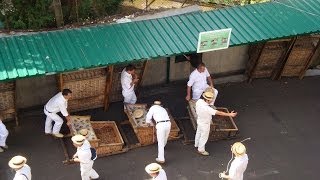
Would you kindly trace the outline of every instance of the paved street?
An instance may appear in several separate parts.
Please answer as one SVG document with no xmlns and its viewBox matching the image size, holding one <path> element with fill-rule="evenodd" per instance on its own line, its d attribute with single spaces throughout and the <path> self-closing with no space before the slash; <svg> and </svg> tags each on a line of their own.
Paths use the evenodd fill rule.
<svg viewBox="0 0 320 180">
<path fill-rule="evenodd" d="M 219 93 L 216 106 L 226 107 L 239 113 L 235 120 L 240 130 L 239 141 L 250 136 L 253 140 L 245 142 L 249 157 L 249 163 L 244 179 L 271 180 L 283 180 L 287 179 L 296 180 L 304 179 L 313 180 L 318 179 L 318 159 L 320 144 L 318 139 L 320 110 L 320 77 L 307 77 L 302 80 L 294 79 L 283 79 L 279 81 L 265 80 L 254 80 L 251 84 L 243 83 L 226 84 L 217 86 Z M 14 155 L 20 154 L 28 157 L 28 163 L 32 168 L 33 180 L 80 180 L 79 164 L 65 165 L 61 164 L 64 158 L 62 149 L 58 140 L 44 135 L 44 115 L 40 108 L 32 111 L 22 112 L 20 116 L 20 127 L 9 126 L 10 134 L 8 139 L 9 151 L 0 154 L 0 180 L 12 179 L 14 173 L 9 169 L 7 162 Z M 208 157 L 203 157 L 197 154 L 193 145 L 183 145 L 182 140 L 178 140 L 173 142 L 169 142 L 166 148 L 166 159 L 167 163 L 163 166 L 166 171 L 169 180 L 213 180 L 218 179 L 218 173 L 224 170 L 231 156 L 230 151 L 230 145 L 237 140 L 209 142 L 205 148 L 212 154 Z M 100 175 L 102 180 L 143 180 L 149 178 L 144 169 L 145 165 L 154 161 L 157 153 L 156 145 L 133 149 L 122 154 L 101 158 L 95 161 L 94 167 Z M 185 83 L 176 83 L 156 89 L 144 90 L 140 93 L 151 94 L 158 91 L 158 94 L 140 99 L 139 102 L 150 103 L 156 98 L 160 98 L 169 109 L 174 117 L 186 117 Z M 125 120 L 120 103 L 113 103 L 106 114 L 100 110 L 90 111 L 92 119 L 117 120 Z"/>
</svg>

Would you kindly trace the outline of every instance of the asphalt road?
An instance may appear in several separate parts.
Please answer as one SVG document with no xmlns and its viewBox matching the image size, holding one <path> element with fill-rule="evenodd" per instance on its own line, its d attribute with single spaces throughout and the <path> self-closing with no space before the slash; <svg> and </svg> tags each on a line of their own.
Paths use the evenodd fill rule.
<svg viewBox="0 0 320 180">
<path fill-rule="evenodd" d="M 303 179 L 314 180 L 318 179 L 318 157 L 320 146 L 318 135 L 320 124 L 319 118 L 320 112 L 320 77 L 309 77 L 302 80 L 294 79 L 283 79 L 279 81 L 263 80 L 255 80 L 251 84 L 243 83 L 228 84 L 217 86 L 219 93 L 216 105 L 229 108 L 238 112 L 238 116 L 235 120 L 240 130 L 238 141 L 251 136 L 252 140 L 245 142 L 248 151 L 249 163 L 244 179 L 271 180 L 282 180 L 287 179 L 296 180 Z M 45 117 L 40 109 L 21 113 L 19 127 L 12 127 L 8 124 L 10 132 L 8 140 L 9 150 L 0 154 L 0 180 L 12 179 L 14 173 L 9 168 L 7 163 L 13 155 L 21 154 L 28 158 L 28 163 L 32 168 L 33 180 L 76 180 L 80 179 L 79 165 L 75 164 L 69 165 L 63 165 L 64 156 L 58 140 L 44 135 L 44 123 Z M 229 146 L 237 140 L 209 142 L 205 149 L 212 154 L 208 157 L 203 157 L 197 154 L 193 145 L 183 145 L 182 140 L 169 142 L 166 148 L 166 164 L 163 166 L 167 174 L 169 180 L 211 180 L 218 179 L 218 173 L 224 170 L 231 156 Z M 95 161 L 94 167 L 100 175 L 102 180 L 141 180 L 149 178 L 144 169 L 145 165 L 154 161 L 157 153 L 156 145 L 131 150 L 122 154 L 101 158 Z M 145 96 L 149 96 L 139 100 L 139 102 L 150 103 L 156 99 L 161 99 L 166 107 L 170 109 L 174 117 L 186 117 L 186 104 L 184 100 L 185 92 L 185 84 L 175 83 L 167 86 L 158 87 L 154 89 L 146 89 L 141 92 Z M 92 114 L 92 119 L 99 118 L 106 120 L 126 120 L 121 108 L 121 103 L 114 103 L 108 112 L 104 113 L 101 109 L 84 112 L 78 114 Z"/>
</svg>

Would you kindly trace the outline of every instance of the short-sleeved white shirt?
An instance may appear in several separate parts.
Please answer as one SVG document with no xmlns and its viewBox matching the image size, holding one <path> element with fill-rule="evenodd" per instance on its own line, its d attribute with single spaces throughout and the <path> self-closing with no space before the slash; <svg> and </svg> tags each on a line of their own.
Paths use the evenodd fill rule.
<svg viewBox="0 0 320 180">
<path fill-rule="evenodd" d="M 31 173 L 31 169 L 26 163 L 21 169 L 17 170 L 15 176 L 13 180 L 31 180 L 32 176 Z"/>
<path fill-rule="evenodd" d="M 196 69 L 190 74 L 188 84 L 187 82 L 187 86 L 192 87 L 192 91 L 197 92 L 198 92 L 202 93 L 208 86 L 207 81 L 207 77 L 210 77 L 210 75 L 206 67 L 205 70 L 205 71 L 201 73 Z"/>
<path fill-rule="evenodd" d="M 247 167 L 248 162 L 248 158 L 247 154 L 243 154 L 245 155 L 239 157 L 235 157 L 235 158 L 232 162 L 230 167 L 229 174 L 230 180 L 243 180 L 243 175 Z"/>
<path fill-rule="evenodd" d="M 52 113 L 56 113 L 61 112 L 63 116 L 67 116 L 69 115 L 67 109 L 68 101 L 63 97 L 62 92 L 60 92 L 50 99 L 45 106 L 45 109 L 50 112 Z"/>
<path fill-rule="evenodd" d="M 198 124 L 210 124 L 212 119 L 212 116 L 216 114 L 217 110 L 216 110 L 209 106 L 209 104 L 202 99 L 198 99 L 200 100 L 197 100 L 196 105 L 197 123 Z"/>
<path fill-rule="evenodd" d="M 146 116 L 146 123 L 151 123 L 151 119 L 153 118 L 157 123 L 159 121 L 170 120 L 170 119 L 166 110 L 166 109 L 159 105 L 153 105 L 149 110 Z"/>
</svg>

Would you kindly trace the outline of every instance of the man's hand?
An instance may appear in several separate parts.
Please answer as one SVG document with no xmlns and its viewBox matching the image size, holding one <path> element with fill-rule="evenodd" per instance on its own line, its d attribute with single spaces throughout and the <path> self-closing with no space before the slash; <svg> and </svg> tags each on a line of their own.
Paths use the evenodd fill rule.
<svg viewBox="0 0 320 180">
<path fill-rule="evenodd" d="M 231 113 L 229 113 L 230 118 L 231 117 L 235 117 L 237 114 L 237 112 L 231 111 Z"/>
<path fill-rule="evenodd" d="M 190 95 L 187 95 L 185 99 L 188 101 L 192 98 L 191 97 Z"/>
<path fill-rule="evenodd" d="M 80 162 L 79 158 L 74 158 L 73 161 L 76 162 Z"/>
<path fill-rule="evenodd" d="M 221 172 L 223 173 L 219 173 L 219 178 L 227 178 L 228 176 L 224 173 L 226 172 Z"/>
<path fill-rule="evenodd" d="M 71 123 L 71 119 L 70 115 L 69 115 L 65 117 L 67 121 L 67 125 L 70 125 Z"/>
<path fill-rule="evenodd" d="M 134 78 L 136 79 L 133 79 L 133 83 L 135 84 L 138 83 L 139 79 L 138 78 Z"/>
</svg>

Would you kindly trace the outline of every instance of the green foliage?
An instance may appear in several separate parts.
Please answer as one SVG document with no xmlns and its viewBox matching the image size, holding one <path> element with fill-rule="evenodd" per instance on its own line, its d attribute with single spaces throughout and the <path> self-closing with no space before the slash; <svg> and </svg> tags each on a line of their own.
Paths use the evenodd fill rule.
<svg viewBox="0 0 320 180">
<path fill-rule="evenodd" d="M 14 6 L 13 10 L 5 14 L 1 14 L 0 18 L 4 23 L 5 19 L 5 16 L 7 16 L 7 23 L 10 28 L 17 29 L 36 29 L 50 27 L 54 27 L 55 23 L 54 15 L 53 14 L 49 9 L 50 3 L 51 5 L 51 0 L 12 0 L 13 8 Z"/>
<path fill-rule="evenodd" d="M 5 28 L 16 29 L 34 29 L 49 28 L 56 27 L 55 16 L 53 9 L 51 6 L 53 0 L 0 0 L 0 20 L 9 27 Z M 78 21 L 81 22 L 88 19 L 95 19 L 102 16 L 106 15 L 110 15 L 116 13 L 119 7 L 124 0 L 61 0 L 62 10 L 65 24 L 76 22 Z M 9 8 L 8 1 L 11 3 Z"/>
<path fill-rule="evenodd" d="M 119 7 L 124 0 L 78 0 L 76 5 L 76 0 L 75 0 L 71 3 L 66 3 L 62 4 L 62 6 L 65 22 L 69 23 L 72 22 L 77 22 L 77 18 L 81 21 L 89 19 L 95 19 L 99 17 L 101 17 L 105 15 L 111 15 L 115 13 L 116 13 L 119 8 Z M 77 11 L 78 13 L 78 18 L 77 15 Z"/>
</svg>

